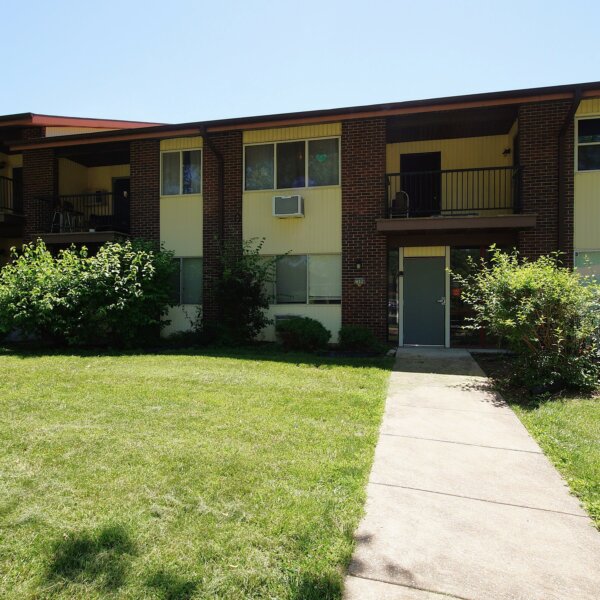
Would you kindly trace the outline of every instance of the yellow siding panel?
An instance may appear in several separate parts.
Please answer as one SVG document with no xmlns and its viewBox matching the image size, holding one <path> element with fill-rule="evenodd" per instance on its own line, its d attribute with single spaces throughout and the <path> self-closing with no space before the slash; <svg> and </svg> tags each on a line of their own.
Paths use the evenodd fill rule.
<svg viewBox="0 0 600 600">
<path fill-rule="evenodd" d="M 594 171 L 575 174 L 575 186 L 574 243 L 575 249 L 600 249 L 600 172 Z"/>
<path fill-rule="evenodd" d="M 335 187 L 313 188 L 293 191 L 302 195 L 304 199 L 305 218 L 279 218 L 272 216 L 272 198 L 279 192 L 271 191 L 247 192 L 243 193 L 243 239 L 266 238 L 262 252 L 266 254 L 301 253 L 341 253 L 341 188 Z"/>
<path fill-rule="evenodd" d="M 388 173 L 398 173 L 400 169 L 400 154 L 431 152 L 441 152 L 441 170 L 508 166 L 512 165 L 512 147 L 513 141 L 511 135 L 506 135 L 476 137 L 441 140 L 432 140 L 387 144 L 386 151 L 386 168 Z M 504 156 L 503 151 L 507 148 L 511 148 L 511 154 Z"/>
<path fill-rule="evenodd" d="M 87 171 L 86 167 L 68 159 L 59 158 L 58 161 L 58 191 L 60 195 L 69 195 L 85 193 L 88 189 L 87 180 Z"/>
<path fill-rule="evenodd" d="M 112 182 L 113 178 L 128 177 L 130 176 L 130 166 L 127 164 L 123 165 L 116 165 L 87 168 L 87 186 L 90 192 L 103 191 L 112 192 Z"/>
<path fill-rule="evenodd" d="M 160 145 L 160 151 L 171 150 L 176 150 L 197 149 L 203 147 L 203 138 L 199 135 L 194 137 L 189 137 L 161 140 Z"/>
<path fill-rule="evenodd" d="M 441 257 L 445 256 L 446 252 L 446 246 L 431 246 L 429 247 L 404 247 L 403 252 L 404 258 L 417 257 Z"/>
<path fill-rule="evenodd" d="M 576 112 L 576 116 L 587 115 L 591 114 L 600 113 L 600 98 L 591 98 L 582 100 Z"/>
<path fill-rule="evenodd" d="M 162 337 L 166 337 L 174 333 L 193 330 L 192 329 L 197 316 L 202 309 L 201 305 L 184 304 L 170 307 L 165 318 L 165 319 L 171 322 L 163 328 L 161 332 Z"/>
<path fill-rule="evenodd" d="M 268 317 L 274 320 L 276 315 L 289 315 L 312 318 L 322 323 L 325 328 L 330 331 L 332 336 L 330 342 L 335 344 L 338 340 L 338 334 L 341 327 L 341 305 L 331 305 L 297 304 L 295 305 L 271 305 L 266 312 Z M 268 326 L 259 334 L 258 339 L 266 341 L 275 341 L 276 337 L 274 323 Z"/>
<path fill-rule="evenodd" d="M 339 136 L 342 130 L 341 123 L 312 125 L 293 127 L 243 131 L 243 141 L 245 144 L 254 143 L 261 143 L 302 139 Z"/>
<path fill-rule="evenodd" d="M 203 200 L 201 195 L 166 196 L 160 199 L 160 237 L 166 249 L 171 250 L 179 257 L 203 257 Z"/>
</svg>

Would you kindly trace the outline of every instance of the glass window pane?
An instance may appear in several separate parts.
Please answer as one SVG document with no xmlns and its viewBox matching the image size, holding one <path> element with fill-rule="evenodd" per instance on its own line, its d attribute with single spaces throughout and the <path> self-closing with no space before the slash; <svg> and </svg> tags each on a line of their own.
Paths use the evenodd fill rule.
<svg viewBox="0 0 600 600">
<path fill-rule="evenodd" d="M 277 189 L 305 187 L 305 141 L 297 142 L 281 143 L 277 144 Z"/>
<path fill-rule="evenodd" d="M 271 264 L 269 269 L 267 277 L 264 282 L 264 291 L 268 299 L 270 304 L 274 304 L 276 300 L 275 293 L 275 282 L 276 268 L 275 264 Z M 262 259 L 266 262 L 272 261 L 273 257 L 265 257 Z"/>
<path fill-rule="evenodd" d="M 201 150 L 194 150 L 192 151 L 186 151 L 182 152 L 183 163 L 182 166 L 182 176 L 183 194 L 197 194 L 201 192 Z"/>
<path fill-rule="evenodd" d="M 308 260 L 309 276 L 309 303 L 339 303 L 341 300 L 341 255 L 311 255 Z"/>
<path fill-rule="evenodd" d="M 179 258 L 173 258 L 174 267 L 174 271 L 171 277 L 169 289 L 170 291 L 170 304 L 177 305 L 181 303 L 181 262 Z"/>
<path fill-rule="evenodd" d="M 203 280 L 202 258 L 182 258 L 182 304 L 202 304 Z"/>
<path fill-rule="evenodd" d="M 293 303 L 306 303 L 307 299 L 307 259 L 306 255 L 300 255 L 298 256 L 284 256 L 277 262 L 276 269 L 276 300 L 278 304 Z"/>
<path fill-rule="evenodd" d="M 583 143 L 600 142 L 600 119 L 583 119 L 578 121 L 578 142 Z"/>
<path fill-rule="evenodd" d="M 596 170 L 600 170 L 600 144 L 595 145 L 585 146 L 578 146 L 578 171 Z"/>
<path fill-rule="evenodd" d="M 247 146 L 245 149 L 245 190 L 254 190 L 273 189 L 274 185 L 274 144 L 266 144 L 268 145 Z"/>
<path fill-rule="evenodd" d="M 162 153 L 162 186 L 161 195 L 175 195 L 180 193 L 179 185 L 180 181 L 180 152 Z"/>
<path fill-rule="evenodd" d="M 339 139 L 325 139 L 323 140 L 313 140 L 308 142 L 309 150 L 309 186 L 339 185 Z"/>
<path fill-rule="evenodd" d="M 591 277 L 598 283 L 600 283 L 600 251 L 591 251 L 587 252 L 575 252 L 575 266 L 577 270 L 581 275 Z"/>
</svg>

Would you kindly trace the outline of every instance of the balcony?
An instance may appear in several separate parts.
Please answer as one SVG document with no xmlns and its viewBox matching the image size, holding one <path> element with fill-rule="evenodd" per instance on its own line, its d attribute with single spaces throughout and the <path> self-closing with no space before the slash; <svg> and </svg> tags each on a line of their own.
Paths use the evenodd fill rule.
<svg viewBox="0 0 600 600">
<path fill-rule="evenodd" d="M 521 215 L 519 197 L 519 168 L 514 166 L 393 173 L 386 175 L 387 200 L 387 218 L 378 220 L 378 231 L 455 230 L 481 228 L 489 229 L 502 228 L 519 228 L 535 226 L 535 215 Z"/>
<path fill-rule="evenodd" d="M 12 179 L 4 176 L 0 176 L 0 233 L 3 235 L 20 235 L 23 222 L 23 215 L 22 196 L 20 186 Z"/>
<path fill-rule="evenodd" d="M 117 195 L 107 192 L 97 192 L 88 194 L 64 195 L 38 200 L 48 204 L 47 210 L 42 211 L 46 216 L 46 222 L 42 229 L 41 233 L 44 240 L 51 243 L 103 242 L 110 241 L 126 236 L 130 230 L 130 201 L 128 193 Z"/>
</svg>

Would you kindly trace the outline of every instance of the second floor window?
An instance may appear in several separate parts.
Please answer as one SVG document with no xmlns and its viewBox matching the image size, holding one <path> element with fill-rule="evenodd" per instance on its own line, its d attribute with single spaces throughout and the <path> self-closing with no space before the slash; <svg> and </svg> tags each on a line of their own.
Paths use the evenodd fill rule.
<svg viewBox="0 0 600 600">
<path fill-rule="evenodd" d="M 201 183 L 202 165 L 201 150 L 181 150 L 183 151 L 163 152 L 161 156 L 161 195 L 165 196 L 170 195 L 174 195 L 197 194 L 201 193 Z"/>
<path fill-rule="evenodd" d="M 577 121 L 578 129 L 577 142 L 578 140 L 577 159 L 578 171 L 583 171 L 600 170 L 600 118 L 594 118 L 592 119 L 581 119 Z"/>
<path fill-rule="evenodd" d="M 340 165 L 339 138 L 324 138 L 320 139 L 252 145 L 245 146 L 245 191 L 257 190 L 290 189 L 297 188 L 339 185 L 340 179 Z"/>
</svg>

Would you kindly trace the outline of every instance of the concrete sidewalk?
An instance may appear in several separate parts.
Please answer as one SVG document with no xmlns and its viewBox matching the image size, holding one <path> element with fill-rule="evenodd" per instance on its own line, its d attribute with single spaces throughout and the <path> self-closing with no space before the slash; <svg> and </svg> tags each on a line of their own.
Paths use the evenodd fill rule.
<svg viewBox="0 0 600 600">
<path fill-rule="evenodd" d="M 600 535 L 567 486 L 509 407 L 489 389 L 485 376 L 468 353 L 460 350 L 400 349 L 391 379 L 386 407 L 369 483 L 366 514 L 356 533 L 357 545 L 346 581 L 345 600 L 433 600 L 447 597 L 467 599 L 512 600 L 597 600 L 600 596 Z"/>
</svg>

